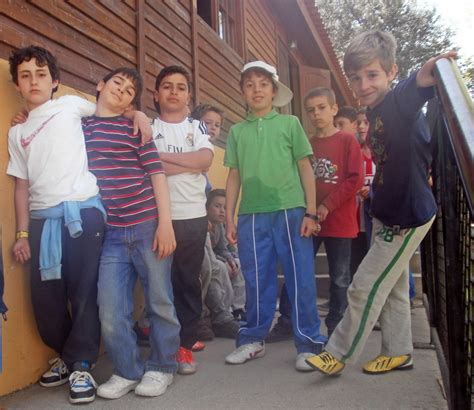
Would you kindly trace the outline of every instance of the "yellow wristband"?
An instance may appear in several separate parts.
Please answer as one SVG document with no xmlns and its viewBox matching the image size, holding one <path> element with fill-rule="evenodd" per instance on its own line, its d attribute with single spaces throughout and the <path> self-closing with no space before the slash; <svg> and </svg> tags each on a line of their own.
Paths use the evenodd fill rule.
<svg viewBox="0 0 474 410">
<path fill-rule="evenodd" d="M 27 231 L 17 231 L 16 234 L 16 238 L 17 240 L 21 238 L 28 238 L 29 236 L 29 232 Z"/>
</svg>

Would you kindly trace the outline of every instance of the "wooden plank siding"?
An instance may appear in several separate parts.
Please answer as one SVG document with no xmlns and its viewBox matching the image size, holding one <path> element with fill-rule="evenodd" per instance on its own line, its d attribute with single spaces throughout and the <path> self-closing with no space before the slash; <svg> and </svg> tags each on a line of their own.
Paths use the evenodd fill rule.
<svg viewBox="0 0 474 410">
<path fill-rule="evenodd" d="M 255 57 L 275 66 L 277 65 L 277 45 L 275 33 L 275 16 L 272 15 L 267 8 L 263 0 L 254 0 L 246 2 L 245 18 L 247 23 L 245 29 L 246 31 L 247 45 L 249 52 Z"/>
</svg>

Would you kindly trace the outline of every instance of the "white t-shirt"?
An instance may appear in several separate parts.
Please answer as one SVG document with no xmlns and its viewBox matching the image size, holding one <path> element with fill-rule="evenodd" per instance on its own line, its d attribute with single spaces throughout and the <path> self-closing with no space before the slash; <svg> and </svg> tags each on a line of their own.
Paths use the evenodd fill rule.
<svg viewBox="0 0 474 410">
<path fill-rule="evenodd" d="M 95 176 L 88 171 L 87 155 L 81 122 L 81 117 L 93 115 L 95 108 L 95 104 L 76 96 L 64 96 L 57 99 L 51 100 L 30 111 L 26 122 L 15 126 L 9 130 L 8 143 L 10 158 L 7 170 L 7 174 L 29 181 L 29 204 L 30 210 L 46 209 L 55 206 L 64 201 L 82 201 L 97 195 L 99 191 Z"/>
<path fill-rule="evenodd" d="M 168 123 L 156 118 L 153 123 L 153 137 L 156 145 L 159 152 L 178 153 L 194 152 L 203 149 L 210 149 L 213 153 L 213 146 L 210 142 L 204 124 L 198 121 L 187 118 L 180 123 Z M 196 218 L 206 216 L 207 213 L 205 208 L 206 198 L 205 192 L 206 180 L 203 174 L 199 173 L 183 173 L 181 174 L 167 176 L 170 193 L 172 219 L 177 220 L 183 220 Z"/>
</svg>

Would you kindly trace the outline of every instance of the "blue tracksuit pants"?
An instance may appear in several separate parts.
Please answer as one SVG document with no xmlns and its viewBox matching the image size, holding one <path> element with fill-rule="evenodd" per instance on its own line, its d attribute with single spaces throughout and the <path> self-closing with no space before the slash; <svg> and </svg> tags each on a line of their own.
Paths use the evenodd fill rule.
<svg viewBox="0 0 474 410">
<path fill-rule="evenodd" d="M 295 208 L 276 212 L 240 215 L 238 223 L 238 243 L 241 265 L 246 284 L 246 301 L 247 325 L 241 328 L 237 340 L 237 346 L 249 343 L 263 341 L 267 336 L 274 317 L 278 288 L 276 265 L 279 259 L 284 272 L 288 295 L 293 308 L 292 317 L 295 345 L 298 352 L 316 352 L 316 345 L 326 341 L 326 337 L 320 334 L 320 321 L 316 305 L 316 286 L 314 272 L 314 258 L 312 238 L 304 238 L 300 236 L 300 229 L 304 214 L 304 208 Z"/>
</svg>

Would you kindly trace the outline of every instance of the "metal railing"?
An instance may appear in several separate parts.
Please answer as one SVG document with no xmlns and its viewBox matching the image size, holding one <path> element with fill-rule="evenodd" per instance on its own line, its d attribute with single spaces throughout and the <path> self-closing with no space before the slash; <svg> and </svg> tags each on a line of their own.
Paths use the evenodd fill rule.
<svg viewBox="0 0 474 410">
<path fill-rule="evenodd" d="M 429 103 L 427 115 L 432 130 L 434 155 L 432 168 L 433 188 L 438 204 L 438 214 L 431 230 L 425 239 L 422 246 L 423 279 L 424 291 L 427 296 L 431 323 L 435 337 L 438 341 L 441 349 L 439 357 L 449 405 L 451 409 L 465 409 L 474 408 L 474 237 L 473 211 L 474 195 L 474 109 L 473 102 L 462 80 L 458 69 L 452 60 L 440 60 L 437 64 L 436 74 L 438 81 L 437 92 L 438 98 Z"/>
</svg>

